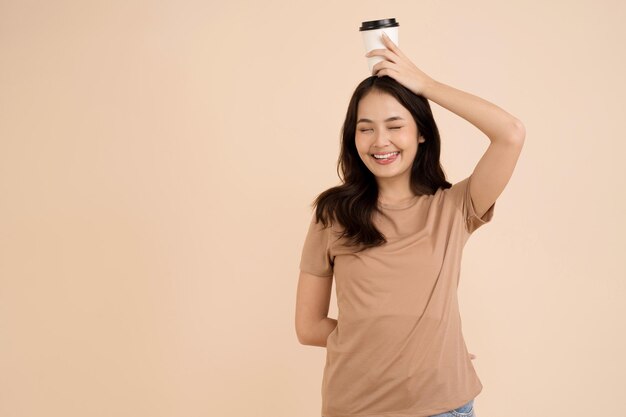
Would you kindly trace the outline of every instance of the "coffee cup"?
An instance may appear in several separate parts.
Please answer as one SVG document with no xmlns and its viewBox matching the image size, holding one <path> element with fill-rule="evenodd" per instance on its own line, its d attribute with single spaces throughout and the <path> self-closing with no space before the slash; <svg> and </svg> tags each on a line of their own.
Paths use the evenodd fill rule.
<svg viewBox="0 0 626 417">
<path fill-rule="evenodd" d="M 374 49 L 385 49 L 386 47 L 383 42 L 382 36 L 383 32 L 397 45 L 399 45 L 398 39 L 399 25 L 395 18 L 390 18 L 378 20 L 362 22 L 360 30 L 366 53 Z M 379 62 L 385 60 L 385 58 L 381 56 L 373 56 L 371 57 L 367 57 L 370 75 L 372 73 L 374 65 Z"/>
</svg>

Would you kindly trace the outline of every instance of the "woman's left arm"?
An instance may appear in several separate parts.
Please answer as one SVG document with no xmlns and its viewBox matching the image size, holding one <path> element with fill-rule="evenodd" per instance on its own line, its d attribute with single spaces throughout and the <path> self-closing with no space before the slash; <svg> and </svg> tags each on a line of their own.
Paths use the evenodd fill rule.
<svg viewBox="0 0 626 417">
<path fill-rule="evenodd" d="M 491 142 L 481 158 L 477 163 L 471 175 L 472 179 L 469 185 L 471 201 L 478 216 L 482 217 L 495 202 L 509 182 L 520 155 L 525 139 L 525 127 L 520 121 L 499 107 L 481 98 L 436 81 L 425 85 L 424 96 L 471 122 L 487 136 Z"/>
<path fill-rule="evenodd" d="M 491 143 L 475 167 L 470 184 L 470 198 L 477 214 L 480 218 L 495 202 L 504 189 L 512 175 L 525 140 L 525 128 L 522 122 L 493 103 L 435 80 L 422 71 L 387 37 L 383 35 L 382 40 L 387 49 L 374 49 L 365 56 L 381 55 L 386 59 L 374 65 L 372 69 L 373 74 L 380 76 L 386 75 L 394 79 L 416 94 L 419 94 L 451 111 L 470 122 L 486 135 Z"/>
</svg>

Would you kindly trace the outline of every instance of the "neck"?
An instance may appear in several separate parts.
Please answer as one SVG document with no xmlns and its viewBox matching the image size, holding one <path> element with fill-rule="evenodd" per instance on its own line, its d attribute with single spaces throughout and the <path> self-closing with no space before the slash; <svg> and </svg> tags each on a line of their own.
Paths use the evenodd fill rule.
<svg viewBox="0 0 626 417">
<path fill-rule="evenodd" d="M 377 181 L 379 190 L 378 194 L 380 202 L 392 204 L 400 203 L 416 196 L 411 189 L 409 183 L 408 178 L 396 177 L 390 178 L 377 178 Z"/>
</svg>

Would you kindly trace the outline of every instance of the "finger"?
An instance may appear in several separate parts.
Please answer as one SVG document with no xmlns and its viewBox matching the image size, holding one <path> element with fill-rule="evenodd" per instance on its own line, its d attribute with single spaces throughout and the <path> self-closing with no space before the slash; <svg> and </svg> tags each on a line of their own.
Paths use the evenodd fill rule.
<svg viewBox="0 0 626 417">
<path fill-rule="evenodd" d="M 397 62 L 399 57 L 403 57 L 402 56 L 399 52 L 398 54 L 398 49 L 392 42 L 388 37 L 385 44 L 386 48 L 381 50 L 380 54 L 378 55 L 384 55 L 386 58 L 395 63 Z"/>
<path fill-rule="evenodd" d="M 388 48 L 392 50 L 395 48 L 397 48 L 397 45 L 392 41 L 390 37 L 383 32 L 383 37 L 382 35 L 383 42 Z"/>
<path fill-rule="evenodd" d="M 384 49 L 373 49 L 371 50 L 364 55 L 367 56 L 371 56 L 379 54 L 384 51 L 386 50 Z"/>
<path fill-rule="evenodd" d="M 388 62 L 388 61 L 383 60 L 378 62 L 372 66 L 372 69 L 374 72 L 379 70 L 385 67 Z"/>
<path fill-rule="evenodd" d="M 383 56 L 389 60 L 393 62 L 395 62 L 394 57 L 396 56 L 388 49 L 374 49 L 365 54 L 366 57 L 379 56 Z"/>
<path fill-rule="evenodd" d="M 397 79 L 396 77 L 398 73 L 399 72 L 395 69 L 390 67 L 385 67 L 380 70 L 377 75 L 380 76 L 386 75 L 395 79 Z"/>
<path fill-rule="evenodd" d="M 398 46 L 383 32 L 383 41 L 388 48 L 390 50 L 397 54 L 399 56 L 404 57 L 404 55 Z"/>
<path fill-rule="evenodd" d="M 375 49 L 377 50 L 373 50 L 369 53 L 365 55 L 370 57 L 375 55 L 378 56 L 382 56 L 392 63 L 396 63 L 398 59 L 398 56 L 396 55 L 391 51 L 387 49 Z M 370 53 L 373 52 L 376 51 L 376 53 L 372 54 Z"/>
<path fill-rule="evenodd" d="M 387 67 L 386 62 L 387 61 L 381 61 L 377 63 L 372 67 L 372 68 L 373 75 L 376 75 L 381 71 Z"/>
<path fill-rule="evenodd" d="M 379 70 L 376 75 L 379 77 L 386 75 L 390 74 L 389 73 L 388 69 L 386 68 Z"/>
</svg>

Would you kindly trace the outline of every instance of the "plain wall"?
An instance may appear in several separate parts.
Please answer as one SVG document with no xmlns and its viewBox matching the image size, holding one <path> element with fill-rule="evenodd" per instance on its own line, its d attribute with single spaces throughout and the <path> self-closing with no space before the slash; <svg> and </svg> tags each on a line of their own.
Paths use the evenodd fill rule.
<svg viewBox="0 0 626 417">
<path fill-rule="evenodd" d="M 474 404 L 479 417 L 566 416 L 610 415 L 623 409 L 626 340 L 625 329 L 626 139 L 624 133 L 626 6 L 618 1 L 304 2 L 282 1 L 5 1 L 0 1 L 0 415 L 8 417 L 320 416 L 320 393 L 325 349 L 298 344 L 294 326 L 295 298 L 300 254 L 315 195 L 340 182 L 336 170 L 341 125 L 353 90 L 369 73 L 358 27 L 362 21 L 394 17 L 400 22 L 399 46 L 419 68 L 437 80 L 489 100 L 521 119 L 527 130 L 525 146 L 511 181 L 497 202 L 493 222 L 476 232 L 466 246 L 459 290 L 464 333 L 484 388 Z M 469 175 L 489 144 L 488 138 L 467 121 L 431 102 L 443 142 L 442 163 L 451 183 Z M 334 289 L 330 316 L 337 318 Z"/>
</svg>

